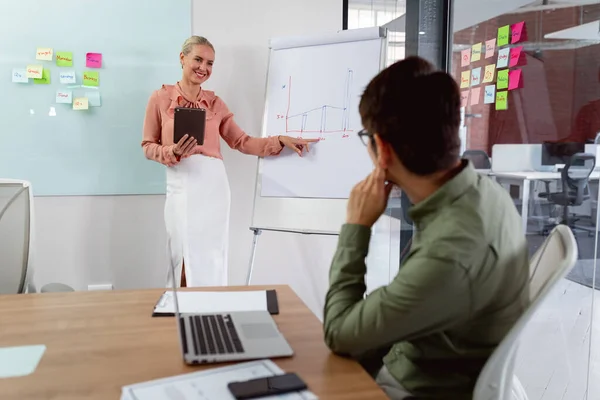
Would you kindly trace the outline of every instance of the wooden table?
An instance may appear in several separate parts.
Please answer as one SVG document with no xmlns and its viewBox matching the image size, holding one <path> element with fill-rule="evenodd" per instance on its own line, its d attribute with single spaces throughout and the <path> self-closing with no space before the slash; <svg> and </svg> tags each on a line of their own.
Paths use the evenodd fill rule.
<svg viewBox="0 0 600 400">
<path fill-rule="evenodd" d="M 19 378 L 0 379 L 0 396 L 1 400 L 52 399 L 70 400 L 95 399 L 119 399 L 122 386 L 139 382 L 196 371 L 211 367 L 187 366 L 182 361 L 175 322 L 172 317 L 151 317 L 152 309 L 164 289 L 152 290 L 13 295 L 0 296 L 0 347 L 26 345 L 44 344 L 48 347 L 33 375 Z M 298 373 L 320 399 L 386 399 L 384 394 L 366 372 L 355 362 L 331 354 L 323 342 L 321 323 L 288 286 L 214 288 L 209 290 L 262 290 L 272 288 L 277 290 L 281 314 L 274 316 L 278 326 L 296 353 L 292 358 L 272 360 L 285 370 Z"/>
</svg>

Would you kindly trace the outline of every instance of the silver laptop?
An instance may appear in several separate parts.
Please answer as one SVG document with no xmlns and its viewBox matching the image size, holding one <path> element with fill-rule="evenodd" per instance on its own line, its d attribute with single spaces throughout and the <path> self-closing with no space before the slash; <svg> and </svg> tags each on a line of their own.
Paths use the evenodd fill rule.
<svg viewBox="0 0 600 400">
<path fill-rule="evenodd" d="M 278 329 L 276 324 L 268 311 L 252 311 L 221 313 L 195 314 L 180 314 L 177 296 L 177 286 L 174 266 L 171 262 L 171 270 L 173 285 L 175 312 L 183 358 L 187 364 L 198 364 L 293 356 L 293 350 Z"/>
</svg>

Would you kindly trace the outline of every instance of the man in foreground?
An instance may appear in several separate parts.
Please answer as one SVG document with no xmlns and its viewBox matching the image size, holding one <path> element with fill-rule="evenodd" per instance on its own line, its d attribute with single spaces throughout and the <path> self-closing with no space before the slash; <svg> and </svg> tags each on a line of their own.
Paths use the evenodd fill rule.
<svg viewBox="0 0 600 400">
<path fill-rule="evenodd" d="M 470 399 L 478 376 L 489 356 L 528 306 L 528 250 L 520 218 L 508 194 L 489 178 L 481 176 L 459 154 L 460 93 L 455 81 L 446 73 L 436 71 L 427 61 L 412 56 L 391 66 L 372 79 L 360 101 L 360 113 L 365 130 L 359 132 L 375 165 L 374 171 L 354 188 L 349 199 L 346 224 L 342 228 L 330 272 L 330 288 L 327 294 L 324 315 L 325 340 L 331 351 L 359 359 L 382 349 L 389 349 L 376 376 L 378 382 L 391 399 L 402 399 L 411 396 L 421 399 Z M 391 188 L 394 184 L 402 189 L 414 205 L 409 211 L 416 231 L 411 250 L 399 272 L 390 284 L 376 290 L 365 298 L 365 264 L 372 226 L 385 210 Z"/>
</svg>

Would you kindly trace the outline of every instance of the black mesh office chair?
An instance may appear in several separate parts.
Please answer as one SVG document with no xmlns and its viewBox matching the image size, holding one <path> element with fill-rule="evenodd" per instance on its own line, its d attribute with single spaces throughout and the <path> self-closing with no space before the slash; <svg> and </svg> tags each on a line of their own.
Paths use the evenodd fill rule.
<svg viewBox="0 0 600 400">
<path fill-rule="evenodd" d="M 588 186 L 589 178 L 595 167 L 596 159 L 595 155 L 586 153 L 578 153 L 571 156 L 561 173 L 561 181 L 562 191 L 558 192 L 548 193 L 547 198 L 550 203 L 563 207 L 562 217 L 560 224 L 568 225 L 572 230 L 583 230 L 589 232 L 594 232 L 591 228 L 576 226 L 575 223 L 578 220 L 569 214 L 569 207 L 582 205 L 584 201 L 591 198 Z M 556 224 L 544 227 L 544 233 L 548 233 Z"/>
<path fill-rule="evenodd" d="M 463 153 L 462 158 L 471 161 L 475 169 L 491 169 L 491 163 L 489 158 L 486 152 L 481 150 L 467 150 Z"/>
</svg>

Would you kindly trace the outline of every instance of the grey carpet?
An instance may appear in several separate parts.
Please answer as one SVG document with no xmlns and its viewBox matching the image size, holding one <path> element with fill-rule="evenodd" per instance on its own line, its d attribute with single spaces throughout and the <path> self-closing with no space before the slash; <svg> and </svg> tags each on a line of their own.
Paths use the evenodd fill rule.
<svg viewBox="0 0 600 400">
<path fill-rule="evenodd" d="M 596 266 L 595 283 L 594 280 L 594 259 L 588 259 L 586 260 L 578 260 L 576 264 L 566 277 L 568 279 L 572 281 L 588 287 L 600 290 L 600 259 Z"/>
</svg>

